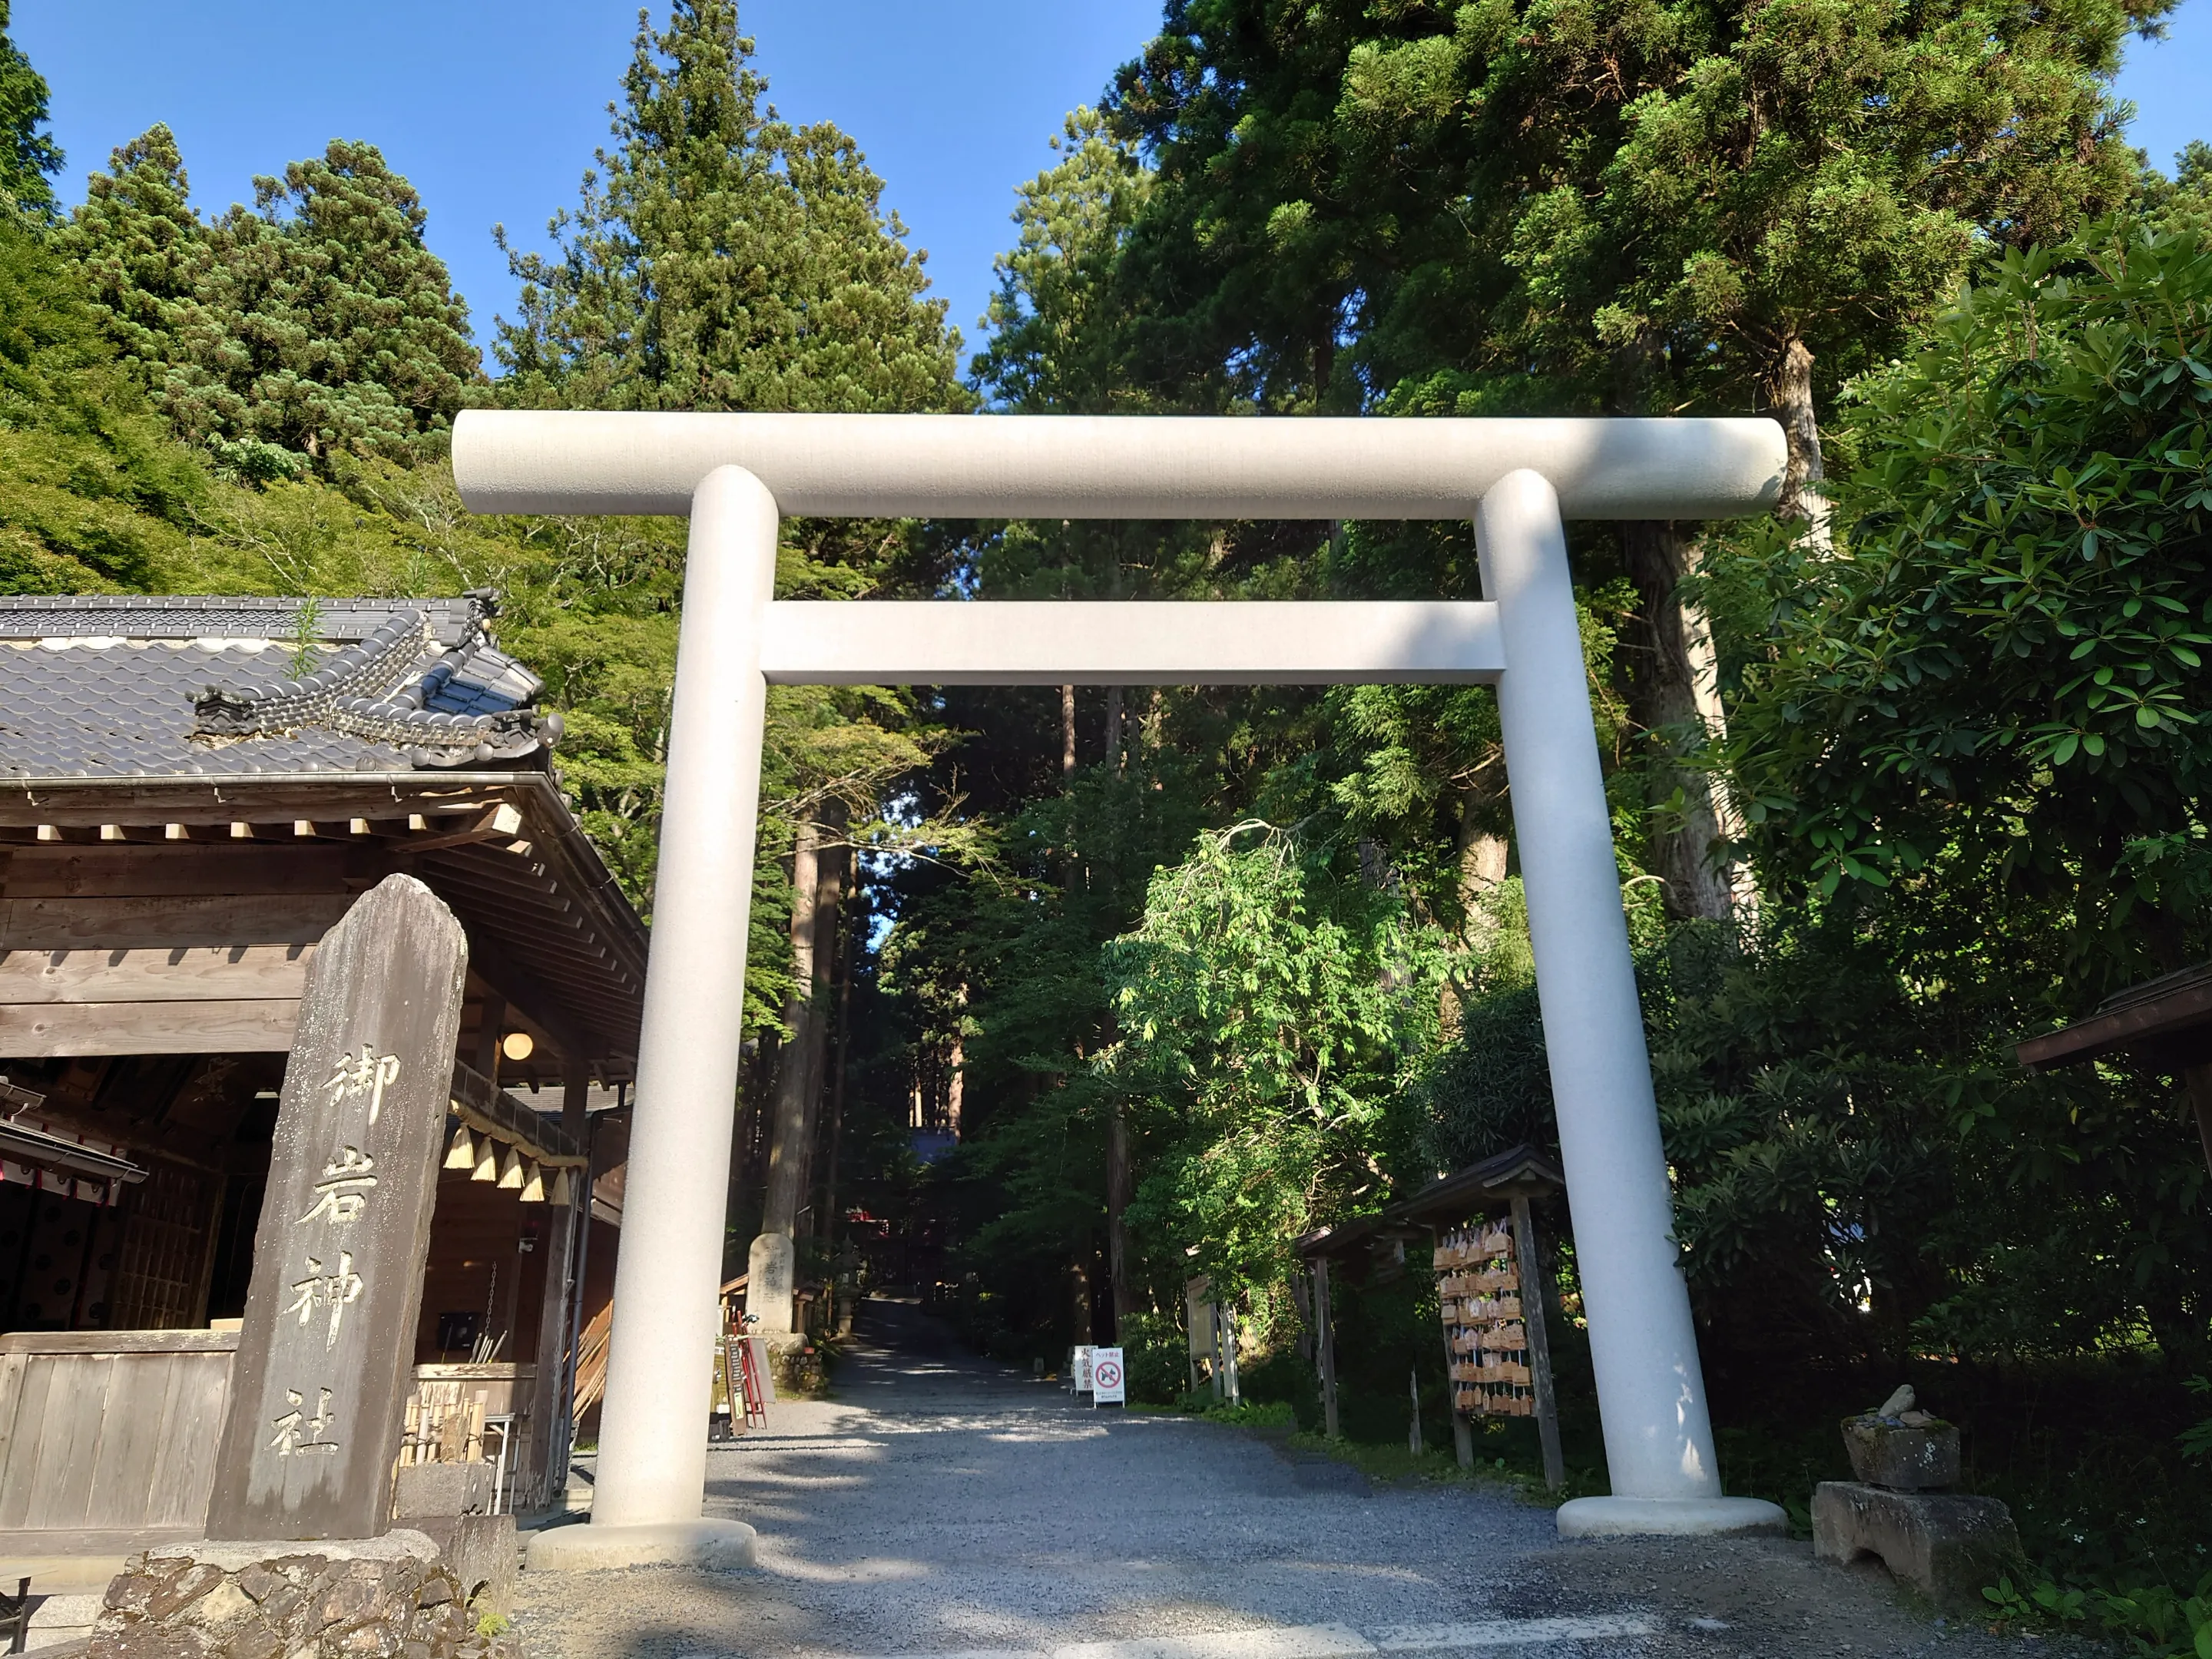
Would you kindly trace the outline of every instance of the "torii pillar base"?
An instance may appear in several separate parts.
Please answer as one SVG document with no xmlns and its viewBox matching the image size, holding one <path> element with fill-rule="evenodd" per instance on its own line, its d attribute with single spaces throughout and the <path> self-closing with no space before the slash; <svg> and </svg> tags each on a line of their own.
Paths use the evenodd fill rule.
<svg viewBox="0 0 2212 1659">
<path fill-rule="evenodd" d="M 672 1565 L 706 1571 L 734 1571 L 752 1565 L 757 1536 L 754 1528 L 733 1520 L 702 1517 L 694 1521 L 623 1525 L 566 1525 L 536 1533 L 530 1540 L 526 1562 L 530 1571 L 580 1571 L 651 1565 Z"/>
<path fill-rule="evenodd" d="M 1630 1498 L 1594 1497 L 1568 1501 L 1557 1512 L 1557 1531 L 1563 1540 L 1628 1536 L 1788 1535 L 1789 1527 L 1785 1510 L 1772 1503 L 1747 1498 L 1686 1499 L 1641 1499 Z"/>
</svg>

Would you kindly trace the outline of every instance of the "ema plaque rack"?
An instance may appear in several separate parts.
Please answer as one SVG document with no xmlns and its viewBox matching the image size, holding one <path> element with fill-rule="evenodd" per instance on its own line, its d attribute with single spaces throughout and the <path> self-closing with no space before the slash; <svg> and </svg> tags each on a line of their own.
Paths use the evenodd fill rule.
<svg viewBox="0 0 2212 1659">
<path fill-rule="evenodd" d="M 1534 1376 L 1529 1360 L 1529 1340 L 1522 1308 L 1521 1273 L 1510 1227 L 1478 1224 L 1445 1233 L 1432 1253 L 1455 1409 L 1467 1416 L 1534 1416 L 1537 1410 Z"/>
</svg>

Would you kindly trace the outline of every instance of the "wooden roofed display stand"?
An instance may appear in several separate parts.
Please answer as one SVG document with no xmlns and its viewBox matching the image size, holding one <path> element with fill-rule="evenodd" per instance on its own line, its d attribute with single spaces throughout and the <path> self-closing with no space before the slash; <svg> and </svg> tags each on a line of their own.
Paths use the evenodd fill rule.
<svg viewBox="0 0 2212 1659">
<path fill-rule="evenodd" d="M 199 1532 L 213 1477 L 210 1455 L 230 1385 L 285 1066 L 307 982 L 326 933 L 362 895 L 394 874 L 416 878 L 459 920 L 469 947 L 459 1029 L 447 1055 L 421 1314 L 396 1346 L 410 1381 L 397 1423 L 400 1463 L 478 1462 L 500 1509 L 537 1508 L 566 1484 L 575 1333 L 608 1304 L 645 964 L 645 930 L 579 828 L 549 765 L 558 721 L 533 709 L 537 679 L 490 644 L 491 599 L 327 601 L 309 612 L 319 671 L 289 677 L 303 608 L 298 600 L 0 599 L 0 687 L 15 740 L 0 750 L 0 1570 L 66 1537 L 109 1553 Z"/>
<path fill-rule="evenodd" d="M 2016 1056 L 2029 1073 L 2040 1073 L 2121 1054 L 2183 1081 L 2191 1101 L 2209 1171 L 2212 1171 L 2212 963 L 2205 963 L 2126 988 L 2108 1000 L 2090 1017 L 2016 1046 Z"/>
<path fill-rule="evenodd" d="M 1473 1420 L 1486 1417 L 1531 1417 L 1536 1420 L 1547 1485 L 1556 1492 L 1565 1480 L 1548 1344 L 1543 1267 L 1533 1206 L 1564 1194 L 1564 1177 L 1555 1165 L 1529 1147 L 1521 1146 L 1443 1178 L 1372 1216 L 1308 1234 L 1297 1247 L 1311 1273 L 1316 1360 L 1322 1387 L 1325 1432 L 1332 1438 L 1340 1433 L 1333 1306 L 1332 1263 L 1360 1272 L 1378 1257 L 1397 1258 L 1425 1239 L 1437 1281 L 1457 1455 L 1462 1468 L 1474 1463 Z"/>
</svg>

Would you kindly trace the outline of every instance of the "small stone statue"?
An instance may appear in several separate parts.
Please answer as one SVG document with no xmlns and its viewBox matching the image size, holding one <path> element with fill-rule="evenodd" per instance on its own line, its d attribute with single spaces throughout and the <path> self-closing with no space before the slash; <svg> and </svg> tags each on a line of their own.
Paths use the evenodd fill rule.
<svg viewBox="0 0 2212 1659">
<path fill-rule="evenodd" d="M 1879 1422 L 1884 1427 L 1924 1428 L 1941 1425 L 1941 1419 L 1923 1410 L 1916 1409 L 1917 1395 L 1910 1383 L 1899 1387 L 1883 1404 L 1856 1421 L 1862 1423 Z"/>
</svg>

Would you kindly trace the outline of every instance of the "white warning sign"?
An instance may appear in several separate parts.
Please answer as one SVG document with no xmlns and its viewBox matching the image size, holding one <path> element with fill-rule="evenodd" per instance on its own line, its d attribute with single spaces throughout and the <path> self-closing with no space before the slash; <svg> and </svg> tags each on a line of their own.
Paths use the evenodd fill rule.
<svg viewBox="0 0 2212 1659">
<path fill-rule="evenodd" d="M 1126 1403 L 1126 1382 L 1122 1350 L 1118 1347 L 1097 1347 L 1091 1352 L 1091 1379 L 1094 1406 L 1107 1403 Z"/>
<path fill-rule="evenodd" d="M 1092 1387 L 1093 1348 L 1086 1344 L 1073 1347 L 1072 1370 L 1073 1391 L 1079 1395 L 1091 1393 Z"/>
</svg>

